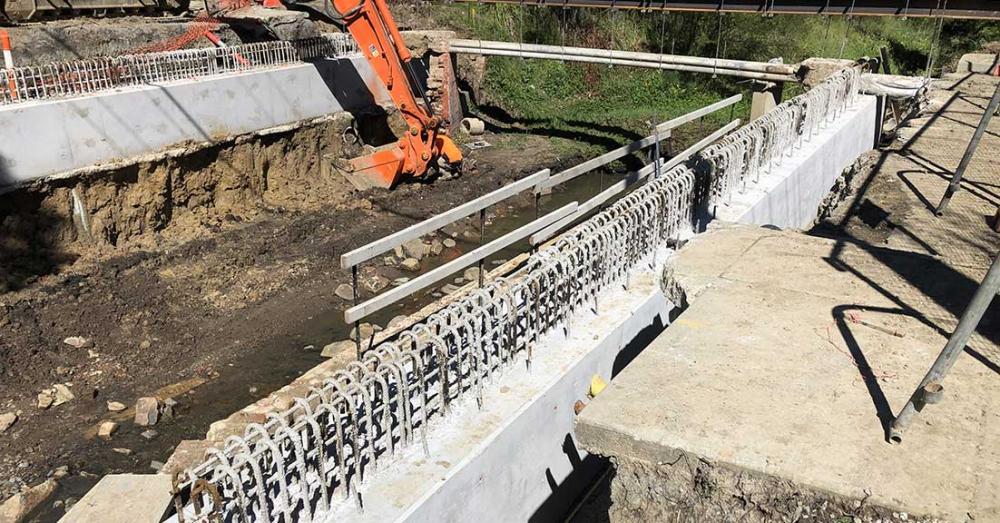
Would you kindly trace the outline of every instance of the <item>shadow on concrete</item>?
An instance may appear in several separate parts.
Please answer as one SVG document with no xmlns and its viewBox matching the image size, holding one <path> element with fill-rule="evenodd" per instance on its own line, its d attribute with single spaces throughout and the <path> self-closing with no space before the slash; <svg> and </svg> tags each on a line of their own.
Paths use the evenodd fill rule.
<svg viewBox="0 0 1000 523">
<path fill-rule="evenodd" d="M 887 441 L 889 426 L 894 416 L 877 379 L 865 355 L 865 348 L 860 346 L 851 330 L 846 317 L 848 311 L 859 310 L 905 315 L 916 319 L 942 336 L 941 349 L 951 334 L 951 318 L 934 318 L 926 315 L 908 301 L 909 296 L 896 293 L 886 288 L 866 273 L 863 267 L 856 266 L 841 256 L 846 241 L 840 240 L 826 261 L 837 270 L 848 272 L 891 301 L 896 307 L 876 307 L 860 304 L 841 305 L 832 309 L 832 315 L 870 394 Z M 956 318 L 961 316 L 980 283 L 972 280 L 944 263 L 938 257 L 911 252 L 898 251 L 851 242 L 915 288 L 911 296 L 928 298 Z M 997 320 L 1000 315 L 1000 304 L 994 302 L 984 315 L 976 331 L 987 339 L 996 340 L 1000 335 L 1000 324 Z M 991 371 L 1000 375 L 1000 355 L 985 355 L 967 346 L 965 352 Z M 925 366 L 929 368 L 933 361 L 913 362 L 919 367 Z M 949 322 L 949 326 L 942 325 L 943 321 Z"/>
<path fill-rule="evenodd" d="M 562 451 L 572 466 L 572 472 L 560 484 L 553 476 L 550 469 L 546 469 L 545 474 L 551 493 L 544 503 L 529 518 L 529 522 L 538 523 L 565 520 L 567 515 L 586 500 L 589 490 L 605 472 L 610 466 L 609 459 L 587 453 L 582 459 L 571 434 L 566 434 L 562 446 Z"/>
</svg>

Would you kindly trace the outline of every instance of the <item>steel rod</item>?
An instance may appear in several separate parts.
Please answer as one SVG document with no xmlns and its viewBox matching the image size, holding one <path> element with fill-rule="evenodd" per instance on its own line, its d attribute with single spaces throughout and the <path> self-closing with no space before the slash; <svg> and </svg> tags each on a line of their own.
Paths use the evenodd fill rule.
<svg viewBox="0 0 1000 523">
<path fill-rule="evenodd" d="M 499 41 L 455 39 L 450 41 L 451 48 L 521 51 L 540 53 L 600 58 L 604 60 L 611 58 L 627 60 L 646 61 L 667 64 L 699 66 L 784 75 L 795 75 L 799 66 L 742 60 L 722 59 L 683 55 L 677 55 L 577 47 L 569 47 L 534 44 L 521 44 Z"/>
<path fill-rule="evenodd" d="M 539 191 L 539 183 L 547 179 L 550 173 L 550 169 L 544 169 L 532 175 L 524 178 L 504 187 L 437 215 L 392 234 L 341 255 L 341 268 L 347 268 L 356 265 L 390 250 L 406 242 L 417 238 L 467 216 L 525 190 L 532 188 Z"/>
<path fill-rule="evenodd" d="M 368 300 L 345 311 L 345 323 L 352 323 L 438 281 L 460 269 L 472 265 L 479 260 L 496 252 L 528 236 L 536 231 L 573 212 L 577 206 L 577 202 L 573 202 L 561 208 L 521 227 L 499 238 L 415 278 L 406 283 Z"/>
<path fill-rule="evenodd" d="M 972 298 L 950 338 L 930 369 L 893 422 L 890 429 L 890 441 L 894 443 L 902 443 L 902 433 L 912 421 L 914 415 L 928 403 L 926 396 L 929 387 L 933 387 L 939 395 L 942 389 L 940 384 L 965 348 L 972 334 L 977 327 L 983 315 L 1000 289 L 1000 253 L 998 253 L 981 284 Z"/>
<path fill-rule="evenodd" d="M 584 56 L 499 49 L 481 49 L 469 47 L 456 47 L 452 46 L 451 51 L 459 53 L 545 59 L 614 65 L 629 66 L 657 69 L 725 75 L 745 78 L 778 82 L 799 82 L 798 78 L 791 75 L 774 74 L 730 69 L 715 69 L 710 66 L 695 66 L 676 64 L 660 63 L 653 61 L 620 59 L 608 57 Z"/>
<path fill-rule="evenodd" d="M 959 165 L 954 174 L 935 212 L 939 217 L 943 214 L 954 194 L 958 192 L 962 178 L 975 153 L 980 141 L 1000 103 L 1000 85 L 998 85 L 964 153 Z"/>
</svg>

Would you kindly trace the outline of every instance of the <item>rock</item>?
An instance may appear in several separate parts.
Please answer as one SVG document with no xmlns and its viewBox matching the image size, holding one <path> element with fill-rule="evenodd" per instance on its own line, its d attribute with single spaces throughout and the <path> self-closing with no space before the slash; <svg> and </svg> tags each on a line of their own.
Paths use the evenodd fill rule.
<svg viewBox="0 0 1000 523">
<path fill-rule="evenodd" d="M 405 258 L 404 251 L 402 246 L 396 246 L 393 251 L 395 256 L 398 258 Z"/>
<path fill-rule="evenodd" d="M 356 345 L 354 341 L 350 340 L 345 340 L 325 345 L 320 355 L 327 358 L 330 358 L 336 356 L 346 351 L 350 351 L 354 352 L 356 349 Z"/>
<path fill-rule="evenodd" d="M 140 342 L 139 347 L 142 350 L 148 350 L 151 346 L 151 342 L 148 340 L 142 340 L 144 341 Z"/>
<path fill-rule="evenodd" d="M 419 260 L 428 255 L 430 251 L 430 246 L 419 239 L 415 239 L 404 243 L 402 247 L 405 254 L 408 256 Z"/>
<path fill-rule="evenodd" d="M 335 290 L 335 294 L 342 299 L 348 301 L 353 301 L 353 286 L 346 284 L 339 284 Z"/>
<path fill-rule="evenodd" d="M 143 397 L 138 400 L 135 407 L 135 414 L 134 423 L 140 426 L 151 426 L 157 423 L 159 415 L 159 403 L 156 397 Z"/>
<path fill-rule="evenodd" d="M 399 277 L 401 278 L 396 278 L 392 283 L 394 286 L 398 286 L 408 282 L 411 278 L 403 277 Z"/>
<path fill-rule="evenodd" d="M 110 440 L 118 428 L 118 424 L 112 421 L 105 421 L 100 424 L 98 430 L 98 437 L 105 440 Z"/>
<path fill-rule="evenodd" d="M 459 287 L 455 285 L 451 284 L 447 284 L 439 288 L 441 292 L 446 295 L 454 293 L 459 290 Z"/>
<path fill-rule="evenodd" d="M 73 336 L 63 339 L 64 343 L 78 349 L 86 348 L 92 346 L 92 342 L 86 338 L 78 336 Z"/>
<path fill-rule="evenodd" d="M 479 236 L 480 235 L 475 232 L 470 230 L 467 230 L 462 232 L 462 236 L 468 239 L 475 239 L 479 237 Z"/>
<path fill-rule="evenodd" d="M 17 523 L 24 520 L 24 518 L 47 499 L 56 489 L 58 485 L 54 479 L 49 479 L 40 484 L 25 490 L 11 497 L 0 506 L 0 521 Z"/>
<path fill-rule="evenodd" d="M 17 414 L 13 412 L 9 412 L 4 414 L 0 415 L 0 433 L 4 432 L 7 430 L 17 422 L 18 418 Z"/>
<path fill-rule="evenodd" d="M 361 323 L 356 331 L 353 327 L 350 333 L 352 340 L 357 336 L 357 332 L 360 331 L 362 341 L 365 342 L 371 338 L 374 333 L 379 332 L 383 330 L 381 326 L 368 323 Z"/>
<path fill-rule="evenodd" d="M 453 280 L 454 284 L 459 285 L 463 284 L 465 281 L 466 280 L 462 277 L 460 276 L 458 277 L 457 277 Z"/>
<path fill-rule="evenodd" d="M 52 394 L 49 389 L 41 392 L 37 396 L 37 407 L 43 410 L 47 409 L 52 406 L 54 400 Z"/>
<path fill-rule="evenodd" d="M 401 267 L 405 270 L 412 272 L 418 272 L 420 269 L 420 264 L 418 260 L 414 258 L 405 258 L 401 263 Z"/>
<path fill-rule="evenodd" d="M 57 406 L 67 402 L 75 398 L 74 394 L 70 390 L 65 384 L 53 384 L 54 396 L 52 406 Z"/>
<path fill-rule="evenodd" d="M 122 403 L 115 401 L 107 401 L 107 409 L 111 412 L 120 412 L 126 410 L 126 406 Z"/>
<path fill-rule="evenodd" d="M 444 246 L 441 241 L 435 238 L 430 245 L 429 251 L 431 255 L 436 256 L 440 255 L 444 248 Z"/>
<path fill-rule="evenodd" d="M 250 387 L 248 390 L 249 394 L 255 394 L 258 392 L 258 388 L 256 387 Z"/>
<path fill-rule="evenodd" d="M 454 239 L 450 238 L 445 238 L 442 243 L 445 248 L 452 248 L 456 247 L 457 243 Z"/>
<path fill-rule="evenodd" d="M 382 290 L 388 286 L 390 282 L 388 279 L 380 275 L 374 275 L 368 278 L 367 278 L 362 281 L 362 287 L 372 293 L 376 293 Z"/>
<path fill-rule="evenodd" d="M 69 465 L 63 465 L 58 467 L 52 471 L 52 477 L 56 479 L 61 479 L 67 477 L 69 474 Z"/>
<path fill-rule="evenodd" d="M 315 345 L 311 344 L 304 346 L 303 349 L 305 351 L 312 351 L 316 349 Z"/>
<path fill-rule="evenodd" d="M 178 404 L 178 402 L 172 398 L 165 399 L 161 408 L 161 413 L 165 419 L 171 419 L 176 415 L 175 408 Z"/>
<path fill-rule="evenodd" d="M 148 429 L 150 430 L 143 431 L 140 435 L 144 438 L 148 440 L 152 440 L 158 436 L 158 431 L 157 431 L 153 429 Z"/>
<path fill-rule="evenodd" d="M 478 267 L 470 267 L 463 272 L 463 277 L 467 280 L 471 282 L 477 282 L 479 278 L 480 271 Z"/>
<path fill-rule="evenodd" d="M 393 318 L 388 322 L 387 327 L 390 330 L 400 325 L 404 324 L 408 321 L 408 317 L 404 315 L 400 315 Z"/>
<path fill-rule="evenodd" d="M 117 453 L 127 456 L 131 456 L 132 454 L 132 450 L 127 448 L 113 448 L 112 450 Z"/>
</svg>

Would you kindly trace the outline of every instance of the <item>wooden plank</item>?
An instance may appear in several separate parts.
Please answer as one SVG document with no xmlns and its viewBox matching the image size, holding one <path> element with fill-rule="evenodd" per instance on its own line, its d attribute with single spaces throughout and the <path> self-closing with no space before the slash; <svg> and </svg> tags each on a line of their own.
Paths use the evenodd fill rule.
<svg viewBox="0 0 1000 523">
<path fill-rule="evenodd" d="M 540 190 L 540 183 L 548 178 L 551 170 L 545 169 L 530 176 L 521 179 L 497 190 L 465 203 L 443 213 L 437 215 L 363 246 L 343 254 L 340 261 L 342 268 L 350 268 L 395 248 L 406 242 L 420 237 L 468 216 L 531 187 Z"/>
<path fill-rule="evenodd" d="M 413 293 L 445 278 L 453 273 L 470 266 L 482 259 L 526 237 L 575 211 L 577 207 L 577 202 L 573 202 L 561 208 L 521 227 L 491 242 L 477 248 L 457 258 L 415 278 L 406 283 L 348 309 L 344 313 L 345 321 L 349 324 L 359 320 Z"/>
</svg>

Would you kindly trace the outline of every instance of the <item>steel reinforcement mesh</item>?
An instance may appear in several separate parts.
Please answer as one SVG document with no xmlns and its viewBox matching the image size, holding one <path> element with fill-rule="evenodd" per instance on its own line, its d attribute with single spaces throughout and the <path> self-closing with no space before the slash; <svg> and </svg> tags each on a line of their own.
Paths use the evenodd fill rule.
<svg viewBox="0 0 1000 523">
<path fill-rule="evenodd" d="M 123 88 L 267 68 L 327 57 L 340 57 L 357 51 L 355 42 L 348 34 L 330 33 L 314 38 L 298 40 L 255 43 L 232 46 L 136 54 L 50 63 L 45 65 L 21 67 L 0 70 L 0 104 L 10 104 L 76 96 Z"/>
</svg>

